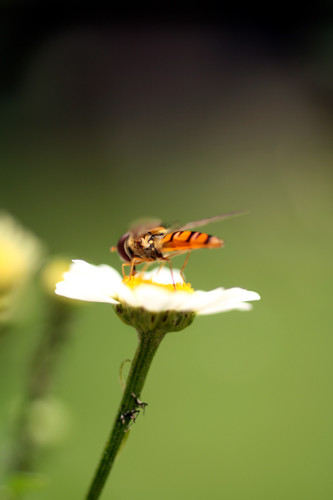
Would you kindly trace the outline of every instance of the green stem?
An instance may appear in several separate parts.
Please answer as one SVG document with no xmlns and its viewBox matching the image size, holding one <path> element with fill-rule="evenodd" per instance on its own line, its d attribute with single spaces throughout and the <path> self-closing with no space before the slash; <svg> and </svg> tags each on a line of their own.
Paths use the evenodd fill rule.
<svg viewBox="0 0 333 500">
<path fill-rule="evenodd" d="M 132 421 L 130 417 L 132 411 L 134 411 L 139 407 L 132 394 L 139 398 L 145 382 L 151 363 L 160 343 L 164 337 L 165 333 L 147 332 L 138 331 L 138 345 L 127 380 L 123 395 L 113 426 L 110 436 L 105 447 L 99 464 L 87 495 L 86 500 L 94 500 L 98 499 L 101 493 L 121 445 L 125 437 L 128 426 Z"/>
<path fill-rule="evenodd" d="M 40 450 L 34 438 L 31 434 L 28 424 L 29 420 L 29 412 L 34 403 L 38 400 L 43 400 L 49 395 L 56 369 L 58 363 L 64 346 L 69 338 L 69 329 L 72 312 L 72 308 L 69 303 L 57 301 L 52 301 L 49 305 L 49 316 L 46 328 L 41 337 L 34 353 L 27 376 L 27 391 L 18 415 L 14 432 L 13 447 L 9 460 L 8 473 L 14 474 L 20 472 L 32 472 L 35 467 L 35 461 Z"/>
</svg>

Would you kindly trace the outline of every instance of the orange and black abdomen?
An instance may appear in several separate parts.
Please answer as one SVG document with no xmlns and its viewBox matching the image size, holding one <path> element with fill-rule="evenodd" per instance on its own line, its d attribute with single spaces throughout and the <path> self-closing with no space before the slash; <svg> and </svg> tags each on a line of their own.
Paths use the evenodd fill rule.
<svg viewBox="0 0 333 500">
<path fill-rule="evenodd" d="M 223 246 L 223 241 L 218 238 L 217 237 L 196 231 L 187 231 L 178 231 L 169 233 L 163 237 L 162 242 L 162 251 L 168 252 L 175 251 L 192 250 L 202 248 L 215 248 Z"/>
</svg>

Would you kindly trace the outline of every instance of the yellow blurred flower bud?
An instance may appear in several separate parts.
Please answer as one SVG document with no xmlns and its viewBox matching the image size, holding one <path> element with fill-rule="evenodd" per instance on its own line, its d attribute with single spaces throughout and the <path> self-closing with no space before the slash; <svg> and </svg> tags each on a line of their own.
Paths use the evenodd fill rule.
<svg viewBox="0 0 333 500">
<path fill-rule="evenodd" d="M 0 212 L 0 295 L 3 295 L 21 285 L 27 278 L 31 274 L 37 270 L 41 262 L 43 252 L 40 240 L 30 232 L 21 226 L 17 220 L 9 214 Z"/>
<path fill-rule="evenodd" d="M 64 274 L 68 271 L 72 261 L 63 257 L 54 257 L 48 261 L 43 268 L 40 277 L 42 286 L 46 294 L 58 300 L 62 298 L 55 294 L 55 289 L 58 282 L 63 280 Z"/>
<path fill-rule="evenodd" d="M 0 212 L 0 324 L 10 320 L 13 313 L 13 307 L 22 288 L 30 276 L 37 271 L 41 264 L 42 258 L 44 251 L 43 246 L 40 240 L 28 230 L 22 227 L 20 223 L 12 216 L 4 212 Z"/>
</svg>

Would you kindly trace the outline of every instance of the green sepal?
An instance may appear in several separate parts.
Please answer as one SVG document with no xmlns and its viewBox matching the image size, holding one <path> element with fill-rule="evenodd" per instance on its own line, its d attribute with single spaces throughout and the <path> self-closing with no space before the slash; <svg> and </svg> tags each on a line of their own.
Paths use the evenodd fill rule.
<svg viewBox="0 0 333 500">
<path fill-rule="evenodd" d="M 193 321 L 196 315 L 194 312 L 174 311 L 152 312 L 140 307 L 141 308 L 136 308 L 130 307 L 124 304 L 119 304 L 114 307 L 115 311 L 120 319 L 126 324 L 133 327 L 138 331 L 153 332 L 159 334 L 164 334 L 170 332 L 180 331 L 188 327 Z"/>
</svg>

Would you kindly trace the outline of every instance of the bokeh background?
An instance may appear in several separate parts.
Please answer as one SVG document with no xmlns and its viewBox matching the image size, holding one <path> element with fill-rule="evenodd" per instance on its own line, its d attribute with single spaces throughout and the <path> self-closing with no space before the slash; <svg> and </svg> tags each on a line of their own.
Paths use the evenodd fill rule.
<svg viewBox="0 0 333 500">
<path fill-rule="evenodd" d="M 3 74 L 1 86 L 1 165 L 0 204 L 43 240 L 49 255 L 60 255 L 120 267 L 119 258 L 108 250 L 138 216 L 156 216 L 167 222 L 185 222 L 237 209 L 248 209 L 250 214 L 209 227 L 209 231 L 227 241 L 223 250 L 193 252 L 186 270 L 186 277 L 196 289 L 239 286 L 261 293 L 262 299 L 250 313 L 234 312 L 198 319 L 184 332 L 169 334 L 158 352 L 141 398 L 149 404 L 144 417 L 140 416 L 105 488 L 102 498 L 149 500 L 156 499 L 296 500 L 329 499 L 333 498 L 332 311 L 332 25 L 324 10 L 299 14 L 286 21 L 288 16 L 242 20 L 234 18 L 171 22 L 126 19 L 81 10 L 78 16 L 54 12 L 38 24 L 29 9 L 8 10 L 3 22 Z M 118 320 L 109 305 L 87 304 L 76 308 L 70 337 L 54 375 L 51 394 L 65 404 L 71 425 L 57 448 L 42 452 L 36 469 L 48 478 L 47 487 L 24 497 L 30 499 L 83 499 L 107 437 L 122 393 L 117 379 L 120 363 L 134 354 L 137 334 Z M 45 315 L 37 277 L 27 290 L 20 320 L 7 334 L 1 348 L 1 437 L 5 442 L 14 402 L 24 390 L 29 361 L 43 329 Z"/>
</svg>

